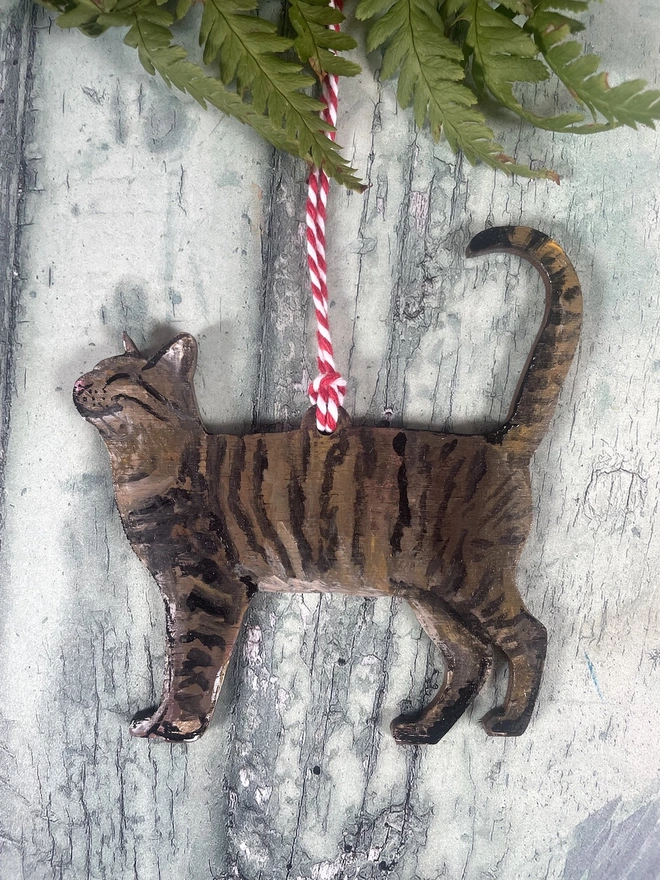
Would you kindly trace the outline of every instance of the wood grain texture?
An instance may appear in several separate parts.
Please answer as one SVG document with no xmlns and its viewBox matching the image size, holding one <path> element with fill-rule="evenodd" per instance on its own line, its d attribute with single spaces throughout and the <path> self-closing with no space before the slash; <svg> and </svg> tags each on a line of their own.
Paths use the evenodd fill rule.
<svg viewBox="0 0 660 880">
<path fill-rule="evenodd" d="M 132 51 L 110 37 L 93 41 L 58 30 L 25 3 L 7 2 L 2 10 L 1 73 L 11 149 L 2 151 L 3 327 L 9 327 L 3 417 L 7 432 L 2 519 L 2 560 L 0 876 L 2 880 L 208 878 L 464 880 L 619 880 L 658 874 L 660 650 L 659 555 L 656 524 L 660 486 L 659 138 L 654 132 L 619 131 L 592 140 L 554 137 L 509 125 L 501 136 L 522 155 L 554 166 L 564 177 L 562 185 L 508 180 L 454 159 L 395 106 L 393 84 L 375 82 L 373 57 L 361 78 L 342 89 L 340 140 L 371 185 L 365 196 L 332 191 L 328 229 L 332 319 L 337 359 L 349 381 L 348 410 L 358 419 L 444 430 L 494 427 L 505 413 L 543 310 L 540 284 L 508 256 L 466 263 L 462 252 L 471 235 L 488 224 L 523 223 L 543 229 L 563 244 L 579 272 L 586 299 L 582 343 L 547 437 L 532 462 L 535 520 L 517 575 L 527 607 L 549 627 L 549 657 L 533 726 L 520 741 L 487 740 L 474 722 L 503 690 L 501 677 L 488 687 L 442 746 L 402 749 L 389 737 L 388 724 L 402 705 L 420 706 L 440 677 L 440 660 L 409 611 L 395 600 L 259 596 L 250 610 L 217 721 L 201 741 L 188 746 L 144 745 L 125 732 L 132 709 L 150 689 L 155 700 L 162 672 L 161 599 L 127 545 L 113 507 L 103 448 L 71 406 L 69 390 L 77 375 L 116 349 L 124 328 L 137 340 L 164 342 L 185 326 L 203 343 L 197 391 L 206 422 L 230 430 L 300 418 L 314 349 L 303 257 L 304 171 L 298 162 L 275 156 L 249 131 L 178 98 L 141 72 Z M 606 0 L 593 16 L 592 43 L 619 77 L 642 76 L 657 85 L 660 31 L 654 2 Z"/>
</svg>

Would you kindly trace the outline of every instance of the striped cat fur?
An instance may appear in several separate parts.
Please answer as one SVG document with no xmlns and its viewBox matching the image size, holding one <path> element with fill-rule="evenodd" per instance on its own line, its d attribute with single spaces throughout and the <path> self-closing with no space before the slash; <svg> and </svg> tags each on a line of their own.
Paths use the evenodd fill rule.
<svg viewBox="0 0 660 880">
<path fill-rule="evenodd" d="M 466 254 L 513 253 L 532 263 L 546 282 L 546 313 L 504 425 L 487 435 L 455 435 L 389 428 L 353 427 L 344 412 L 334 435 L 319 435 L 310 409 L 298 430 L 240 436 L 207 433 L 200 420 L 192 384 L 198 350 L 193 336 L 182 334 L 151 358 L 144 358 L 126 335 L 124 354 L 104 360 L 75 383 L 74 400 L 79 412 L 100 431 L 110 455 L 117 504 L 128 541 L 156 580 L 164 596 L 167 622 L 166 672 L 161 705 L 133 719 L 132 734 L 178 742 L 197 738 L 207 729 L 247 604 L 256 591 L 329 591 L 369 597 L 394 596 L 406 598 L 445 659 L 445 679 L 436 697 L 414 717 L 398 717 L 390 727 L 399 743 L 435 743 L 446 734 L 477 694 L 491 665 L 492 645 L 502 650 L 508 661 L 508 690 L 502 706 L 492 709 L 482 721 L 489 735 L 520 735 L 528 725 L 538 692 L 546 648 L 546 629 L 526 609 L 516 586 L 516 567 L 533 518 L 528 461 L 546 432 L 578 342 L 583 302 L 577 275 L 562 249 L 544 234 L 526 227 L 501 227 L 478 234 Z"/>
</svg>

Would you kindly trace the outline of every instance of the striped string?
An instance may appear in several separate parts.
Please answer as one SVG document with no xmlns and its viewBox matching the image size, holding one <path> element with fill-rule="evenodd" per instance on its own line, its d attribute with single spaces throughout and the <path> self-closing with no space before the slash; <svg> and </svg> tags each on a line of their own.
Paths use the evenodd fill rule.
<svg viewBox="0 0 660 880">
<path fill-rule="evenodd" d="M 316 424 L 319 431 L 331 434 L 337 427 L 338 411 L 343 402 L 346 391 L 346 382 L 336 368 L 328 318 L 328 296 L 325 247 L 325 227 L 329 180 L 324 168 L 314 167 L 308 179 L 308 193 L 306 209 L 306 230 L 308 265 L 317 324 L 317 363 L 318 373 L 309 386 L 308 391 L 311 402 L 316 406 Z M 322 99 L 325 106 L 320 116 L 325 121 L 336 127 L 338 102 L 338 76 L 326 73 L 322 82 Z M 342 0 L 330 0 L 330 6 L 342 9 Z M 335 132 L 328 132 L 328 137 L 335 140 Z M 335 30 L 339 30 L 339 24 L 329 26 Z"/>
</svg>

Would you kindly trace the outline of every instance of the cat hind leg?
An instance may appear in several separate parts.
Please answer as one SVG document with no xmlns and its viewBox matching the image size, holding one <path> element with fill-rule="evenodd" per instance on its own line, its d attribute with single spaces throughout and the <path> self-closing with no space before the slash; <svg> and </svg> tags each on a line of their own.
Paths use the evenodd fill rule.
<svg viewBox="0 0 660 880">
<path fill-rule="evenodd" d="M 503 705 L 495 708 L 486 714 L 481 721 L 488 735 L 503 736 L 518 736 L 525 732 L 531 718 L 539 690 L 546 652 L 547 632 L 544 626 L 521 605 L 512 615 L 496 621 L 483 620 L 482 625 L 495 645 L 505 653 L 508 665 L 508 686 Z"/>
<path fill-rule="evenodd" d="M 468 629 L 463 621 L 438 598 L 428 595 L 409 601 L 423 628 L 442 653 L 445 663 L 445 678 L 442 686 L 432 701 L 415 716 L 402 715 L 392 721 L 391 730 L 396 741 L 402 744 L 435 744 L 447 733 L 468 707 L 479 691 L 491 666 L 491 649 L 487 643 Z"/>
</svg>

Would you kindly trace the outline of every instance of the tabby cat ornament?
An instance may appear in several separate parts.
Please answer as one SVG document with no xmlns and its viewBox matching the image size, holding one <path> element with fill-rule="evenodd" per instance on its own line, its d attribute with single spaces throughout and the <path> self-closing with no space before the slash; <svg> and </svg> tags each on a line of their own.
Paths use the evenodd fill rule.
<svg viewBox="0 0 660 880">
<path fill-rule="evenodd" d="M 515 253 L 537 267 L 546 284 L 546 313 L 505 424 L 487 435 L 458 435 L 389 428 L 353 427 L 344 411 L 334 435 L 319 434 L 310 409 L 298 430 L 240 436 L 207 433 L 200 419 L 192 386 L 198 348 L 193 337 L 183 333 L 149 359 L 124 335 L 125 354 L 104 360 L 75 383 L 74 400 L 79 412 L 101 432 L 110 456 L 117 504 L 125 532 L 135 552 L 156 579 L 165 600 L 167 623 L 166 673 L 161 704 L 152 714 L 135 716 L 132 734 L 176 742 L 196 739 L 207 729 L 248 602 L 257 591 L 336 592 L 365 597 L 394 596 L 406 598 L 445 660 L 445 679 L 436 697 L 415 716 L 395 718 L 390 729 L 399 743 L 436 743 L 447 733 L 477 694 L 491 666 L 492 645 L 502 649 L 508 661 L 508 689 L 503 705 L 493 709 L 482 719 L 487 734 L 517 736 L 526 730 L 538 692 L 546 649 L 546 629 L 526 609 L 516 586 L 516 567 L 532 521 L 529 460 L 546 432 L 577 345 L 581 324 L 582 300 L 578 277 L 563 250 L 543 233 L 524 227 L 501 227 L 479 233 L 468 247 L 467 256 L 498 252 Z"/>
</svg>

